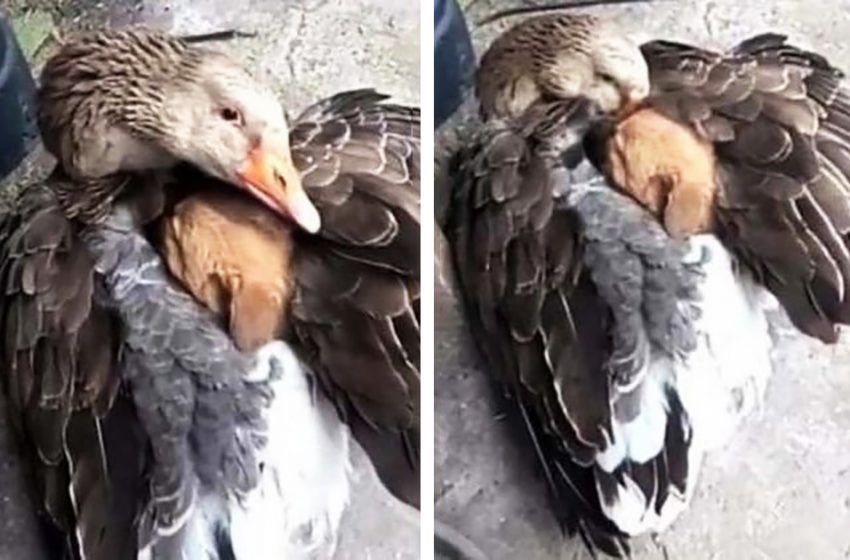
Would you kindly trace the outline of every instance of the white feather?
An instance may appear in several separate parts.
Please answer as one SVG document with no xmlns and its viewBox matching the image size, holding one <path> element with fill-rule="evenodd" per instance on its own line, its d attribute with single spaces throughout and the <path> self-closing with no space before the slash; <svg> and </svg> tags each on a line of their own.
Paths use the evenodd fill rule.
<svg viewBox="0 0 850 560">
<path fill-rule="evenodd" d="M 688 416 L 692 439 L 688 454 L 688 475 L 685 495 L 670 494 L 660 512 L 656 514 L 654 499 L 647 500 L 636 484 L 627 475 L 619 486 L 616 499 L 610 505 L 601 500 L 603 511 L 620 529 L 631 535 L 664 530 L 685 510 L 693 495 L 704 454 L 728 441 L 742 420 L 761 404 L 772 369 L 770 357 L 771 343 L 765 311 L 777 304 L 771 294 L 757 285 L 745 271 L 737 270 L 729 253 L 714 236 L 703 235 L 692 237 L 688 261 L 702 266 L 705 275 L 700 287 L 700 316 L 697 321 L 698 341 L 696 349 L 682 361 L 655 354 L 650 362 L 641 400 L 641 414 L 628 424 L 614 424 L 614 444 L 598 455 L 597 464 L 609 473 L 627 457 L 639 463 L 657 455 L 663 446 L 667 419 L 667 402 L 664 392 L 668 385 L 674 387 Z"/>
<path fill-rule="evenodd" d="M 193 507 L 193 514 L 185 525 L 180 560 L 215 560 L 219 559 L 216 540 L 216 532 L 227 521 L 227 505 L 223 498 L 211 495 L 206 495 L 197 499 Z"/>
<path fill-rule="evenodd" d="M 256 381 L 270 380 L 273 370 L 271 364 L 273 358 L 281 365 L 282 376 L 272 380 L 273 398 L 265 413 L 267 428 L 267 443 L 260 452 L 261 474 L 258 486 L 241 498 L 206 494 L 197 498 L 187 521 L 181 525 L 182 537 L 180 560 L 219 560 L 218 542 L 229 537 L 236 560 L 303 560 L 333 557 L 336 545 L 338 528 L 349 498 L 349 434 L 330 402 L 312 390 L 309 379 L 312 374 L 301 364 L 286 344 L 274 341 L 258 350 L 256 367 L 247 378 Z M 140 552 L 137 560 L 149 560 L 154 557 L 149 548 Z"/>
<path fill-rule="evenodd" d="M 667 388 L 675 383 L 675 365 L 668 357 L 655 356 L 650 360 L 646 380 L 638 390 L 642 391 L 641 397 L 640 414 L 628 423 L 613 422 L 614 440 L 615 444 L 597 457 L 597 464 L 607 472 L 611 472 L 627 458 L 636 463 L 646 463 L 658 455 L 663 449 L 666 434 L 669 408 L 666 394 Z M 612 504 L 606 504 L 598 487 L 603 513 L 616 524 L 621 531 L 631 535 L 636 535 L 651 531 L 659 531 L 673 521 L 686 507 L 685 499 L 670 492 L 660 513 L 656 512 L 656 495 L 647 499 L 638 485 L 627 473 L 621 473 L 622 482 L 618 483 L 616 497 Z M 689 460 L 700 460 L 689 449 Z"/>
<path fill-rule="evenodd" d="M 664 444 L 668 409 L 665 388 L 672 380 L 671 367 L 668 360 L 650 359 L 643 382 L 633 390 L 640 395 L 640 414 L 630 421 L 625 423 L 613 421 L 612 426 L 612 445 L 596 456 L 596 463 L 607 472 L 613 472 L 627 457 L 634 462 L 643 463 L 657 456 Z"/>
<path fill-rule="evenodd" d="M 743 419 L 761 405 L 772 369 L 770 354 L 772 346 L 765 309 L 775 301 L 771 294 L 756 284 L 745 270 L 736 270 L 730 254 L 714 236 L 702 235 L 692 239 L 693 252 L 707 251 L 708 259 L 704 264 L 705 278 L 701 288 L 701 316 L 698 321 L 699 345 L 684 367 L 676 369 L 676 385 L 681 400 L 690 417 L 695 443 L 706 450 L 714 449 L 727 442 Z"/>
<path fill-rule="evenodd" d="M 274 357 L 282 364 L 284 375 L 273 383 L 274 401 L 267 411 L 268 442 L 261 455 L 264 465 L 260 483 L 243 501 L 230 504 L 230 532 L 236 558 L 240 560 L 263 560 L 327 558 L 333 555 L 340 521 L 349 498 L 349 434 L 332 405 L 312 391 L 308 379 L 309 373 L 284 343 L 274 342 L 259 350 L 259 367 L 268 367 L 269 358 Z"/>
</svg>

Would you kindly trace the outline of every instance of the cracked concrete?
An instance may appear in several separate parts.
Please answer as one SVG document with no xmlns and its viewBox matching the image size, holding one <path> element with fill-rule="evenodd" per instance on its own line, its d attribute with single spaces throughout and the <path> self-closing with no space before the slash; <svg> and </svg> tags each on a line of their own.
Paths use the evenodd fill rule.
<svg viewBox="0 0 850 560">
<path fill-rule="evenodd" d="M 419 2 L 401 2 L 393 0 L 245 0 L 236 4 L 229 0 L 59 0 L 59 28 L 63 30 L 104 26 L 142 25 L 182 34 L 207 32 L 227 28 L 257 32 L 257 37 L 231 41 L 220 46 L 246 62 L 253 73 L 272 83 L 291 115 L 295 115 L 312 102 L 346 89 L 373 87 L 404 103 L 419 105 Z M 354 472 L 351 504 L 345 515 L 336 560 L 411 560 L 419 558 L 419 513 L 393 499 L 380 483 L 363 452 L 357 447 L 353 453 Z M 0 559 L 39 560 L 45 557 L 28 540 L 32 525 L 26 517 L 19 520 L 3 519 L 0 525 L 9 530 L 0 543 L 9 543 L 10 548 L 0 548 Z M 0 512 L 20 512 L 22 497 L 12 491 L 0 493 Z M 4 485 L 18 474 L 12 467 L 0 469 Z M 0 450 L 9 450 L 10 443 L 0 437 Z M 0 451 L 0 461 L 9 462 L 10 454 Z"/>
<path fill-rule="evenodd" d="M 635 541 L 634 559 L 707 560 L 836 560 L 850 558 L 850 382 L 850 332 L 839 345 L 826 346 L 796 333 L 783 316 L 774 320 L 775 370 L 762 412 L 747 421 L 736 439 L 707 460 L 693 505 L 664 535 Z M 564 540 L 547 507 L 545 490 L 535 469 L 533 452 L 502 419 L 511 408 L 498 401 L 470 345 L 446 268 L 440 264 L 437 277 L 435 354 L 436 358 L 436 438 L 435 493 L 437 516 L 474 541 L 491 560 L 526 559 L 585 559 L 590 557 L 578 542 Z M 641 5 L 597 8 L 591 11 L 619 18 L 628 30 L 642 39 L 657 38 L 673 39 L 715 48 L 726 48 L 756 33 L 771 31 L 789 34 L 795 43 L 818 50 L 840 67 L 850 72 L 850 0 L 813 3 L 805 0 L 743 2 L 731 0 L 670 0 Z M 470 14 L 471 21 L 519 2 L 477 0 Z M 479 53 L 507 21 L 474 31 L 473 37 Z"/>
<path fill-rule="evenodd" d="M 252 70 L 276 86 L 288 106 L 295 112 L 315 100 L 342 90 L 363 87 L 377 87 L 394 95 L 402 102 L 419 103 L 419 9 L 417 3 L 367 0 L 352 2 L 337 0 L 293 1 L 269 0 L 251 0 L 241 5 L 238 12 L 234 12 L 232 3 L 225 0 L 145 0 L 139 13 L 145 20 L 179 33 L 194 33 L 231 27 L 262 33 L 260 38 L 235 41 L 227 46 L 252 65 Z"/>
</svg>

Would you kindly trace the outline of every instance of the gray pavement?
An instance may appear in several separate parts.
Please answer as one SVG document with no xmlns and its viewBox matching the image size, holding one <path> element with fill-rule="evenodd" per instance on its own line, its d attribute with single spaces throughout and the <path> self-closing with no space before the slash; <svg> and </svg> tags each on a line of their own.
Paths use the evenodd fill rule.
<svg viewBox="0 0 850 560">
<path fill-rule="evenodd" d="M 634 559 L 705 560 L 838 560 L 850 557 L 850 332 L 840 344 L 829 347 L 797 334 L 781 315 L 773 320 L 775 371 L 762 412 L 746 422 L 736 440 L 708 458 L 693 505 L 667 532 L 655 538 L 641 538 L 635 544 Z M 445 266 L 438 270 L 436 357 L 436 444 L 435 487 L 437 516 L 477 543 L 491 560 L 585 559 L 590 557 L 577 542 L 564 540 L 547 509 L 545 490 L 535 470 L 533 451 L 522 445 L 502 417 L 507 408 L 497 400 L 471 348 Z M 673 39 L 723 49 L 758 32 L 771 31 L 786 33 L 799 45 L 814 48 L 850 72 L 850 1 L 662 0 L 650 5 L 598 8 L 593 11 L 614 16 L 639 37 Z M 493 0 L 474 0 L 472 19 L 515 3 Z M 503 25 L 494 25 L 473 33 L 479 53 Z"/>
<path fill-rule="evenodd" d="M 202 0 L 32 0 L 37 5 L 59 15 L 56 22 L 61 30 L 86 27 L 140 25 L 181 33 L 200 33 L 229 27 L 259 33 L 256 38 L 235 40 L 220 46 L 248 63 L 250 70 L 276 87 L 290 114 L 295 115 L 313 101 L 348 88 L 373 87 L 405 103 L 419 105 L 419 3 L 396 0 Z M 351 505 L 345 515 L 336 560 L 410 560 L 419 558 L 419 513 L 393 499 L 382 487 L 363 452 L 358 447 L 353 452 L 354 476 Z M 42 560 L 28 540 L 33 528 L 21 504 L 20 471 L 11 454 L 11 446 L 0 429 L 0 527 L 5 532 L 0 539 L 0 560 Z M 25 0 L 13 0 L 17 11 L 24 9 Z"/>
</svg>

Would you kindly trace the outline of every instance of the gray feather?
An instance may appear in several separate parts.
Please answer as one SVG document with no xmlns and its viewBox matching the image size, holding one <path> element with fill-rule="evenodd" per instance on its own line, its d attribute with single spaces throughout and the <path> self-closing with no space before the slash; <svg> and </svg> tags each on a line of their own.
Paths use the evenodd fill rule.
<svg viewBox="0 0 850 560">
<path fill-rule="evenodd" d="M 242 496 L 257 484 L 259 469 L 256 453 L 265 440 L 261 413 L 271 395 L 267 382 L 247 379 L 253 362 L 238 351 L 212 314 L 171 283 L 159 256 L 138 231 L 131 213 L 120 206 L 104 224 L 89 227 L 84 233 L 84 238 L 104 279 L 107 304 L 119 313 L 126 331 L 122 374 L 131 387 L 138 414 L 150 438 L 155 464 L 151 475 L 151 500 L 140 521 L 140 546 L 158 541 L 158 535 L 180 537 L 187 513 L 199 493 L 214 492 L 222 496 Z"/>
<path fill-rule="evenodd" d="M 627 392 L 642 380 L 640 373 L 646 371 L 652 349 L 658 349 L 673 358 L 688 355 L 696 346 L 695 321 L 697 308 L 686 303 L 696 301 L 701 274 L 698 268 L 686 265 L 684 257 L 688 250 L 687 243 L 671 239 L 654 217 L 627 197 L 611 189 L 600 179 L 599 183 L 585 183 L 584 187 L 576 186 L 566 198 L 566 204 L 580 216 L 586 241 L 584 261 L 601 296 L 613 313 L 613 350 L 609 360 L 609 369 L 615 385 L 622 391 Z"/>
</svg>

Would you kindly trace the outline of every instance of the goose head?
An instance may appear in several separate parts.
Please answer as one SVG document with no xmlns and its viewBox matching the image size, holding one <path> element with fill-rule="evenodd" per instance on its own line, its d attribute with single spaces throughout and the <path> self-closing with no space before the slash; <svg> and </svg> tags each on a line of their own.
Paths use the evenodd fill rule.
<svg viewBox="0 0 850 560">
<path fill-rule="evenodd" d="M 591 100 L 596 101 L 603 111 L 613 111 L 637 104 L 644 100 L 650 93 L 650 78 L 648 66 L 638 44 L 615 21 L 595 19 L 584 46 L 562 54 L 563 58 L 575 57 L 577 66 L 583 63 L 590 65 L 590 78 L 585 84 L 582 94 Z M 581 56 L 582 49 L 587 52 L 586 58 Z"/>
<path fill-rule="evenodd" d="M 614 112 L 639 103 L 650 93 L 650 80 L 648 67 L 638 44 L 614 21 L 585 14 L 548 14 L 528 18 L 510 29 L 497 39 L 484 55 L 478 73 L 478 91 L 494 101 L 482 98 L 482 106 L 492 105 L 491 112 L 498 116 L 517 118 L 538 98 L 561 99 L 584 98 L 592 102 L 604 113 Z"/>
<path fill-rule="evenodd" d="M 282 108 L 274 93 L 249 75 L 245 69 L 227 55 L 156 32 L 137 31 L 107 31 L 71 38 L 45 66 L 39 91 L 39 124 L 46 148 L 58 158 L 65 172 L 85 185 L 87 179 L 98 179 L 116 174 L 166 168 L 179 161 L 188 162 L 215 177 L 244 190 L 281 215 L 287 217 L 311 233 L 320 228 L 320 215 L 305 193 L 291 154 L 287 121 Z M 82 186 L 77 196 L 90 196 Z"/>
</svg>

